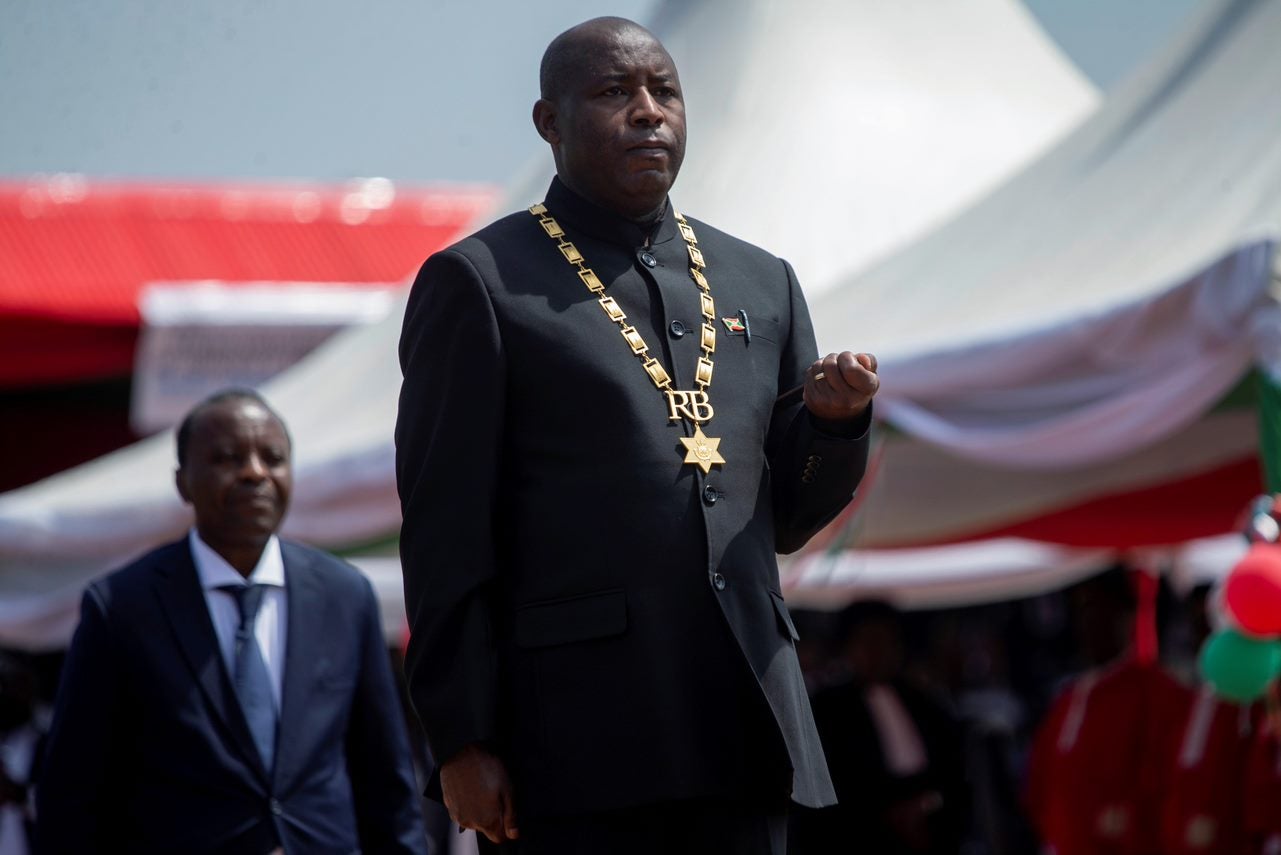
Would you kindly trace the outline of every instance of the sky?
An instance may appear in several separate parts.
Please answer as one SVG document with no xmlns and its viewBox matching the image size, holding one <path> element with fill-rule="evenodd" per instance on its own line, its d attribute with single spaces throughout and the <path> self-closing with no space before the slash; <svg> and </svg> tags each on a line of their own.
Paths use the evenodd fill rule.
<svg viewBox="0 0 1281 855">
<path fill-rule="evenodd" d="M 317 179 L 327 181 L 379 175 L 406 182 L 502 182 L 517 170 L 539 146 L 529 118 L 541 52 L 551 37 L 584 18 L 609 13 L 646 21 L 654 0 L 361 0 L 219 0 L 215 2 L 174 2 L 170 0 L 3 0 L 0 14 L 0 177 L 76 171 L 94 177 L 185 179 Z M 1026 0 L 1027 6 L 1054 40 L 1097 86 L 1113 87 L 1209 0 Z M 941 2 L 991 2 L 987 0 L 935 0 Z"/>
</svg>

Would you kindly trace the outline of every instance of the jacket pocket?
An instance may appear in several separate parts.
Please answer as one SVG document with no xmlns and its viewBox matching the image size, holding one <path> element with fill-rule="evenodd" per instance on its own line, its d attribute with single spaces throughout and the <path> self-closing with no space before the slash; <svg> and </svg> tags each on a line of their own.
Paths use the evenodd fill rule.
<svg viewBox="0 0 1281 855">
<path fill-rule="evenodd" d="M 769 594 L 774 607 L 775 612 L 778 618 L 780 631 L 789 636 L 794 641 L 799 640 L 800 636 L 787 609 L 783 596 L 779 593 L 770 590 Z"/>
<path fill-rule="evenodd" d="M 780 324 L 777 320 L 762 317 L 750 319 L 751 336 L 754 343 L 757 338 L 763 339 L 777 345 L 781 345 L 782 332 Z"/>
<path fill-rule="evenodd" d="M 569 598 L 532 603 L 517 608 L 514 623 L 514 639 L 517 646 L 523 648 L 545 647 L 619 635 L 625 631 L 627 623 L 626 595 L 624 589 L 612 589 Z"/>
</svg>

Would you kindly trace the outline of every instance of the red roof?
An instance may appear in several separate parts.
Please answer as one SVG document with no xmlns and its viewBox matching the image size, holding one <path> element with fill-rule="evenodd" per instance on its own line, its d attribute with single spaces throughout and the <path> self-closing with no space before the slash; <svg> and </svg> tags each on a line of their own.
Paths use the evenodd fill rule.
<svg viewBox="0 0 1281 855">
<path fill-rule="evenodd" d="M 489 188 L 459 186 L 406 188 L 378 178 L 341 185 L 271 185 L 157 184 L 90 182 L 77 176 L 59 176 L 49 179 L 0 183 L 0 387 L 27 386 L 130 374 L 139 318 L 136 298 L 147 283 L 209 279 L 228 281 L 291 281 L 382 284 L 409 279 L 426 256 L 448 243 L 475 217 L 487 210 L 496 197 Z"/>
</svg>

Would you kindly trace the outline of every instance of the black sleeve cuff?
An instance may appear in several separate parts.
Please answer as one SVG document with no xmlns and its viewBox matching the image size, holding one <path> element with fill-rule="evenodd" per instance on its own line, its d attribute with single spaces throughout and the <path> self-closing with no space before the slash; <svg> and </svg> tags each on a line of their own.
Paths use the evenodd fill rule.
<svg viewBox="0 0 1281 855">
<path fill-rule="evenodd" d="M 836 421 L 821 419 L 809 414 L 810 421 L 816 433 L 822 438 L 837 440 L 860 440 L 866 437 L 871 427 L 874 402 L 869 402 L 867 407 L 856 418 Z"/>
</svg>

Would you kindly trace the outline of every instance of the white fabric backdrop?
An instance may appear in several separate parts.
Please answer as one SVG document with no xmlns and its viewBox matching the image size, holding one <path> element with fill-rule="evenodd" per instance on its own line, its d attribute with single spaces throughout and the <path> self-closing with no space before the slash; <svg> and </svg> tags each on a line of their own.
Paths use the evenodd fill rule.
<svg viewBox="0 0 1281 855">
<path fill-rule="evenodd" d="M 887 363 L 881 414 L 909 434 L 963 456 L 999 466 L 1060 469 L 1116 459 L 1169 436 L 1199 418 L 1239 381 L 1281 329 L 1281 311 L 1268 292 L 1273 242 L 1246 245 L 1199 275 L 1149 299 L 1002 339 Z"/>
</svg>

